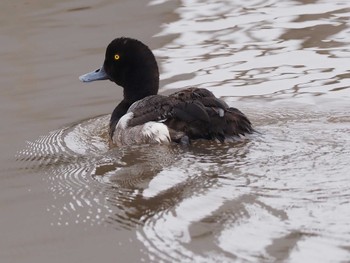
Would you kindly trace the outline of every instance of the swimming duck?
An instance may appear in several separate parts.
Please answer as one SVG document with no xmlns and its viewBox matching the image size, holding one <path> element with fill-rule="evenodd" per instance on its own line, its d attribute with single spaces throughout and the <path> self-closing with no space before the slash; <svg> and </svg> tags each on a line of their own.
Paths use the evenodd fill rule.
<svg viewBox="0 0 350 263">
<path fill-rule="evenodd" d="M 108 79 L 123 88 L 124 99 L 115 107 L 110 119 L 109 131 L 112 142 L 117 145 L 129 145 L 143 143 L 165 143 L 174 142 L 186 144 L 195 139 L 219 140 L 221 143 L 230 138 L 252 133 L 253 129 L 250 121 L 242 112 L 235 108 L 229 107 L 224 101 L 217 98 L 209 90 L 201 88 L 189 88 L 176 92 L 169 96 L 157 95 L 159 87 L 159 73 L 156 60 L 151 50 L 144 44 L 136 39 L 121 37 L 113 40 L 107 47 L 102 67 L 92 72 L 83 75 L 78 78 L 84 82 L 89 82 Z"/>
</svg>

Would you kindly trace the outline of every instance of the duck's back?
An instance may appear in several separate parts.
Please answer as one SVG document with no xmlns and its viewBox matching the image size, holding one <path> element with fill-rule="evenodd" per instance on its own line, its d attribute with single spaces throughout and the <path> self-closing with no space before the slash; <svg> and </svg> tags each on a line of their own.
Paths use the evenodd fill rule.
<svg viewBox="0 0 350 263">
<path fill-rule="evenodd" d="M 253 131 L 251 124 L 247 117 L 237 109 L 231 108 L 223 101 L 217 98 L 208 89 L 190 88 L 175 93 L 169 96 L 153 95 L 136 102 L 130 107 L 127 114 L 119 122 L 116 128 L 116 133 L 114 137 L 122 138 L 120 131 L 121 128 L 129 130 L 122 134 L 128 134 L 128 138 L 135 137 L 135 143 L 139 143 L 139 139 L 148 142 L 160 142 L 173 141 L 180 142 L 183 138 L 194 139 L 217 139 L 223 142 L 226 138 L 245 134 Z M 168 129 L 168 133 L 164 132 L 164 129 Z M 161 136 L 161 138 L 157 140 L 157 136 Z"/>
<path fill-rule="evenodd" d="M 189 88 L 175 93 L 170 96 L 178 102 L 175 107 L 181 113 L 180 118 L 169 119 L 169 126 L 176 130 L 181 129 L 192 139 L 204 138 L 205 139 L 217 139 L 223 142 L 226 138 L 236 136 L 242 135 L 253 132 L 252 126 L 248 118 L 241 112 L 238 109 L 230 107 L 222 100 L 215 97 L 213 93 L 206 89 L 194 88 Z M 187 116 L 182 119 L 181 116 Z"/>
</svg>

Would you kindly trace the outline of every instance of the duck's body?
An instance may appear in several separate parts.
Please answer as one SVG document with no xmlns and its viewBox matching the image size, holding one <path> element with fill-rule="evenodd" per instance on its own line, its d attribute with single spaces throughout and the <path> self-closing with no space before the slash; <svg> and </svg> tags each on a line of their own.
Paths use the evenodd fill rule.
<svg viewBox="0 0 350 263">
<path fill-rule="evenodd" d="M 191 88 L 180 91 L 168 96 L 157 95 L 159 82 L 159 76 L 157 64 L 153 54 L 144 44 L 136 40 L 128 38 L 117 38 L 111 42 L 107 48 L 104 64 L 100 69 L 79 77 L 82 81 L 87 82 L 104 79 L 109 79 L 124 88 L 124 98 L 112 113 L 110 124 L 110 136 L 115 145 L 127 145 L 143 143 L 167 143 L 172 141 L 186 143 L 194 139 L 217 139 L 222 142 L 229 138 L 254 132 L 251 124 L 247 117 L 237 109 L 230 107 L 223 101 L 217 98 L 208 89 Z"/>
</svg>

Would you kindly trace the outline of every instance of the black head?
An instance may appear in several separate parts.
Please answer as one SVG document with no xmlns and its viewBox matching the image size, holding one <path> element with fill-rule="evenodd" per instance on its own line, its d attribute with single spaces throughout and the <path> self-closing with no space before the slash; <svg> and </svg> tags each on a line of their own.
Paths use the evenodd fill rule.
<svg viewBox="0 0 350 263">
<path fill-rule="evenodd" d="M 114 39 L 108 46 L 106 50 L 105 59 L 102 67 L 95 71 L 84 75 L 80 77 L 81 81 L 88 82 L 96 80 L 108 79 L 123 87 L 125 99 L 129 101 L 135 101 L 150 95 L 157 94 L 159 85 L 159 73 L 157 64 L 154 56 L 150 49 L 146 45 L 139 41 L 134 39 L 122 37 Z"/>
</svg>

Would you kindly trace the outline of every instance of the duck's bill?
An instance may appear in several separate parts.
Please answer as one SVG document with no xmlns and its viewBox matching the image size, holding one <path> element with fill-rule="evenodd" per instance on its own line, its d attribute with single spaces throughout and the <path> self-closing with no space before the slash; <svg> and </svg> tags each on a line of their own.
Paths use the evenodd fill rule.
<svg viewBox="0 0 350 263">
<path fill-rule="evenodd" d="M 105 71 L 103 65 L 102 67 L 96 70 L 86 74 L 80 76 L 79 79 L 83 82 L 90 82 L 98 80 L 104 80 L 109 79 L 109 78 Z"/>
</svg>

